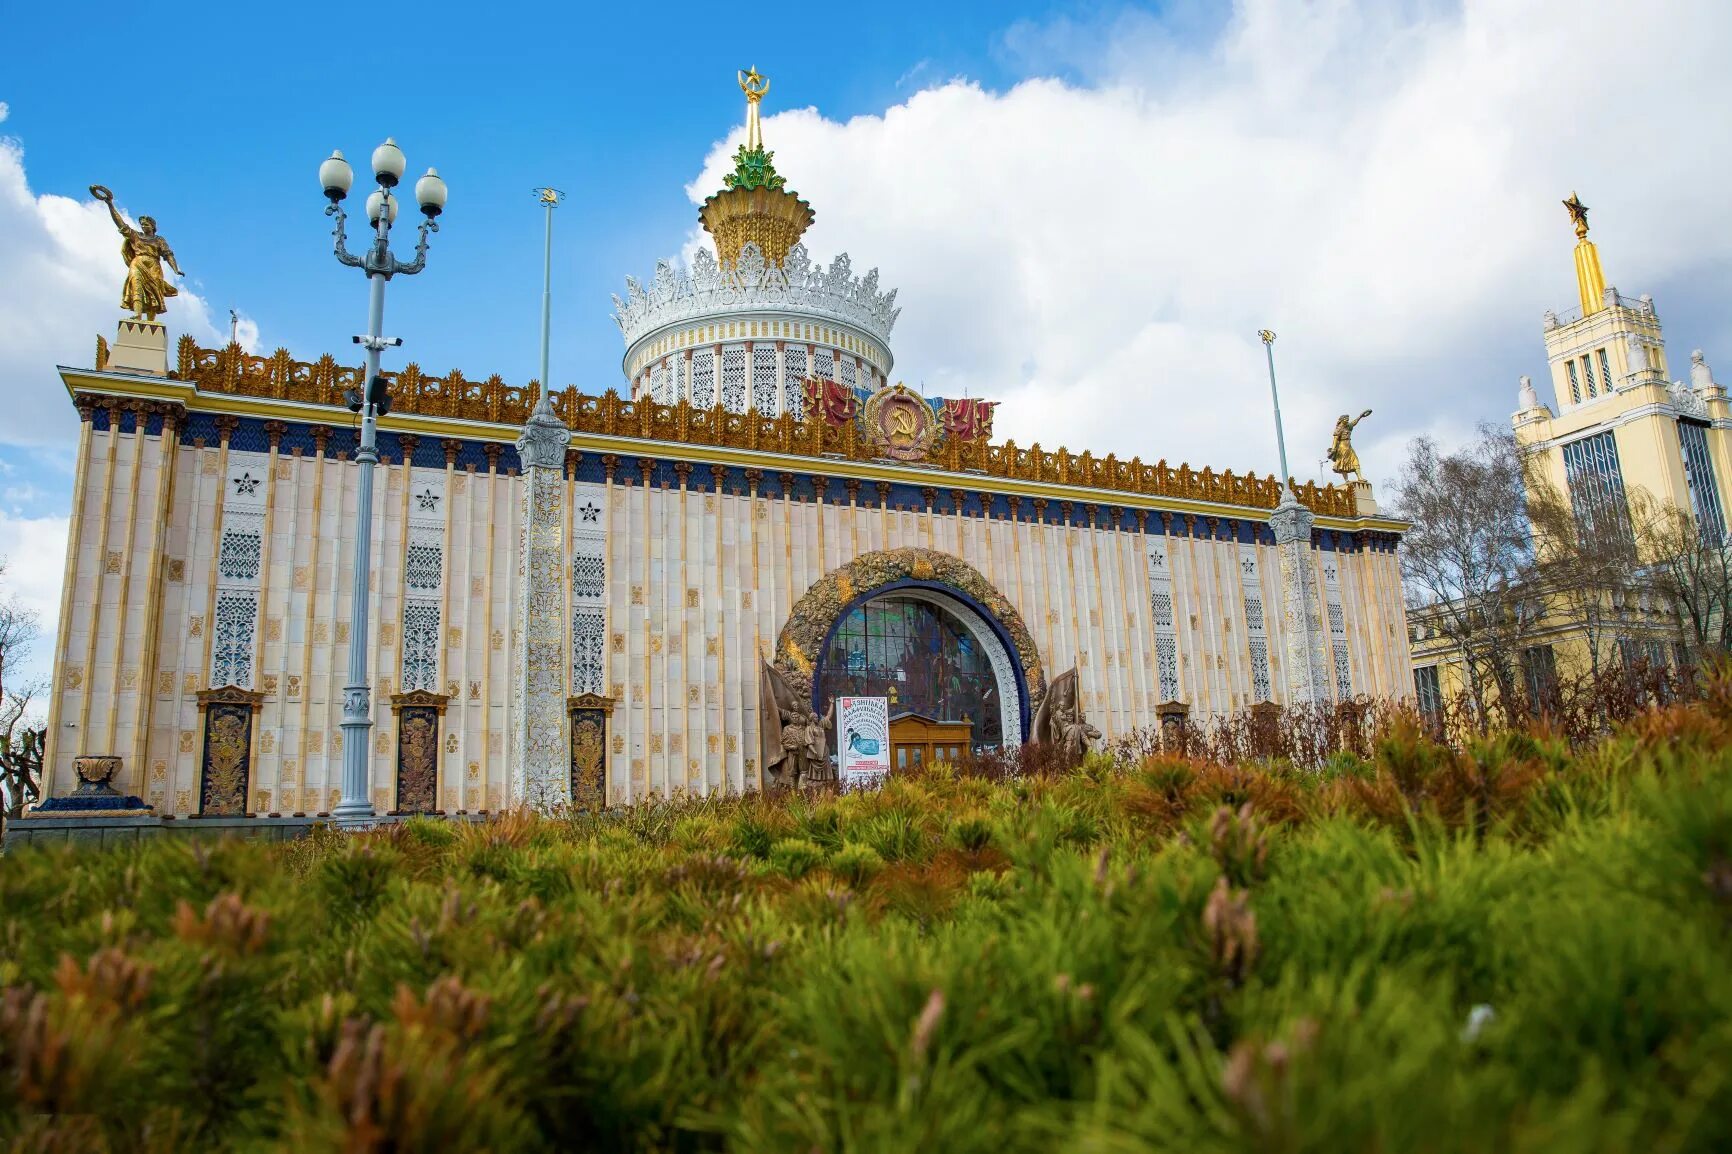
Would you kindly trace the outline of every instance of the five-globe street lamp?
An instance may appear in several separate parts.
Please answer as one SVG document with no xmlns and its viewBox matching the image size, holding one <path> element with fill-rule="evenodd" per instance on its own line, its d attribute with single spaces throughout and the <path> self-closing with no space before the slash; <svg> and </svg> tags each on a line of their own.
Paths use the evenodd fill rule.
<svg viewBox="0 0 1732 1154">
<path fill-rule="evenodd" d="M 335 218 L 333 253 L 342 265 L 363 269 L 369 281 L 368 332 L 352 339 L 366 348 L 366 368 L 361 388 L 348 390 L 345 397 L 351 410 L 362 415 L 357 460 L 360 468 L 349 640 L 349 677 L 344 689 L 342 729 L 344 758 L 340 802 L 331 815 L 339 825 L 365 826 L 374 820 L 369 778 L 371 706 L 367 667 L 368 614 L 373 471 L 378 459 L 376 448 L 377 418 L 389 411 L 389 396 L 379 368 L 382 348 L 401 345 L 401 339 L 381 336 L 386 281 L 394 276 L 418 274 L 425 266 L 430 233 L 438 231 L 437 218 L 446 206 L 447 186 L 432 167 L 415 183 L 415 198 L 423 215 L 413 261 L 399 262 L 389 250 L 389 234 L 398 212 L 396 189 L 407 167 L 404 154 L 391 138 L 372 153 L 371 165 L 378 188 L 366 197 L 366 214 L 374 233 L 372 243 L 362 256 L 347 251 L 343 202 L 353 183 L 353 169 L 338 150 L 320 165 L 318 179 L 329 203 L 325 213 Z"/>
</svg>

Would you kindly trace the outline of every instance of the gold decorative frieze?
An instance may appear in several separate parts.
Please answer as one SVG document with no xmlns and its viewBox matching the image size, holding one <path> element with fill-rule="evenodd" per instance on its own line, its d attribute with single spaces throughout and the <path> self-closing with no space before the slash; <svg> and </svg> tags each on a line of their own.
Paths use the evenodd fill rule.
<svg viewBox="0 0 1732 1154">
<path fill-rule="evenodd" d="M 626 399 L 611 389 L 597 397 L 568 388 L 554 395 L 554 410 L 575 434 L 629 438 L 865 462 L 883 455 L 854 421 L 831 425 L 815 407 L 806 419 L 694 407 L 685 399 L 672 404 Z M 1011 480 L 1086 487 L 1147 497 L 1162 497 L 1266 509 L 1275 507 L 1282 491 L 1277 479 L 1143 461 L 1030 445 L 946 436 L 923 462 L 936 468 Z M 249 355 L 236 344 L 220 350 L 202 349 L 188 336 L 179 345 L 176 375 L 202 392 L 341 406 L 345 389 L 361 386 L 362 366 L 340 366 L 328 355 L 314 362 L 294 361 L 284 348 L 267 357 Z M 389 374 L 394 412 L 491 423 L 516 428 L 525 424 L 539 396 L 539 386 L 507 387 L 498 376 L 475 382 L 454 371 L 443 377 L 429 376 L 413 364 Z M 1343 486 L 1295 485 L 1299 500 L 1318 514 L 1351 518 L 1358 516 L 1353 493 Z"/>
</svg>

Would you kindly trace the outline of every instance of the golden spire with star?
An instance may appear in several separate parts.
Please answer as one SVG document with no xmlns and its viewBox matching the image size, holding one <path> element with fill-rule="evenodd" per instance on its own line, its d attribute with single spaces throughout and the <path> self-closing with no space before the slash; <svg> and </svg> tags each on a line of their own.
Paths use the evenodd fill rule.
<svg viewBox="0 0 1732 1154">
<path fill-rule="evenodd" d="M 1575 262 L 1579 293 L 1583 316 L 1588 316 L 1604 307 L 1605 281 L 1596 247 L 1587 237 L 1589 227 L 1587 217 L 1589 209 L 1580 199 L 1578 194 L 1572 190 L 1571 197 L 1562 202 L 1569 214 L 1578 239 L 1575 249 Z"/>
</svg>

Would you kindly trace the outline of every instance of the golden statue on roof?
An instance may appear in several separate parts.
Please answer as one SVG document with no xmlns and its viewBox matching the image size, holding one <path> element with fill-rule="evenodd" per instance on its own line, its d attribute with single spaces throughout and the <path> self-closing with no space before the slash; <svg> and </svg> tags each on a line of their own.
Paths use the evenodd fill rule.
<svg viewBox="0 0 1732 1154">
<path fill-rule="evenodd" d="M 1351 442 L 1352 432 L 1356 426 L 1371 414 L 1372 410 L 1366 409 L 1357 419 L 1343 413 L 1337 420 L 1327 458 L 1332 464 L 1333 470 L 1347 480 L 1362 479 L 1360 460 Z"/>
<path fill-rule="evenodd" d="M 127 222 L 114 206 L 112 192 L 104 186 L 94 184 L 88 189 L 94 197 L 105 204 L 123 239 L 121 254 L 129 270 L 123 285 L 121 308 L 132 311 L 132 319 L 153 322 L 166 308 L 166 298 L 178 295 L 178 290 L 166 280 L 162 267 L 164 262 L 179 275 L 184 275 L 165 239 L 157 235 L 155 218 L 147 215 L 140 217 L 136 228 Z"/>
</svg>

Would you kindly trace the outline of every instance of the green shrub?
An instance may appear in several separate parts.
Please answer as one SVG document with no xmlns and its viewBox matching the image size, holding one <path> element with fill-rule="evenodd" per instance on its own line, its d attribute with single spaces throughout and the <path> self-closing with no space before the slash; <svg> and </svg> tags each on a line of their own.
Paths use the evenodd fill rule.
<svg viewBox="0 0 1732 1154">
<path fill-rule="evenodd" d="M 993 844 L 996 837 L 996 830 L 990 818 L 980 813 L 965 813 L 951 825 L 947 835 L 952 844 L 966 852 L 978 852 Z"/>
<path fill-rule="evenodd" d="M 780 873 L 792 879 L 798 879 L 824 863 L 825 857 L 823 849 L 812 841 L 802 838 L 784 838 L 774 843 L 770 849 L 769 860 Z"/>
<path fill-rule="evenodd" d="M 845 845 L 830 858 L 829 867 L 833 872 L 856 886 L 860 886 L 871 880 L 884 866 L 884 859 L 872 847 L 856 843 L 850 843 Z"/>
<path fill-rule="evenodd" d="M 617 813 L 446 824 L 421 818 L 361 835 L 322 829 L 296 843 L 156 841 L 118 850 L 15 849 L 0 857 L 0 1149 L 880 1150 L 1515 1151 L 1732 1150 L 1732 700 L 1649 714 L 1594 747 L 1502 734 L 1453 751 L 1396 728 L 1320 773 L 1162 757 L 1127 765 L 1096 755 L 1079 772 L 997 781 L 959 771 L 895 778 L 881 791 L 837 797 L 731 797 L 640 805 Z"/>
</svg>

